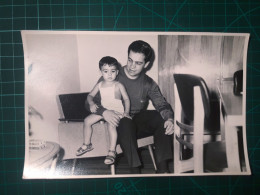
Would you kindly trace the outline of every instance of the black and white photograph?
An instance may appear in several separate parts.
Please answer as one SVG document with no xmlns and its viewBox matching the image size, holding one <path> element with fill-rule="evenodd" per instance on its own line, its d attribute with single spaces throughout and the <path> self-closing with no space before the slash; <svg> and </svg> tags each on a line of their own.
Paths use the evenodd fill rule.
<svg viewBox="0 0 260 195">
<path fill-rule="evenodd" d="M 23 179 L 59 178 L 89 178 L 173 176 L 246 175 L 251 175 L 248 157 L 246 130 L 246 71 L 249 34 L 245 33 L 152 32 L 53 31 L 34 31 L 27 30 L 21 31 L 24 51 L 25 91 L 25 157 Z"/>
</svg>

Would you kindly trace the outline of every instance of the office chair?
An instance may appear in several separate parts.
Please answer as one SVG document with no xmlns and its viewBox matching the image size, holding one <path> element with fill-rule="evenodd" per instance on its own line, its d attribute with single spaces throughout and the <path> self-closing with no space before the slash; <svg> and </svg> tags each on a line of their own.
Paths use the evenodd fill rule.
<svg viewBox="0 0 260 195">
<path fill-rule="evenodd" d="M 209 120 L 210 114 L 210 104 L 209 91 L 205 82 L 202 78 L 194 75 L 184 74 L 174 74 L 174 78 L 175 82 L 174 86 L 175 108 L 175 114 L 174 157 L 174 172 L 179 173 L 191 171 L 195 173 L 202 173 L 205 171 L 221 171 L 227 167 L 227 163 L 225 146 L 225 142 L 221 141 L 217 141 L 204 144 L 203 139 L 204 135 L 211 135 L 211 131 L 205 129 L 207 120 Z M 187 148 L 193 151 L 193 157 L 186 159 L 183 158 L 183 151 Z M 185 135 L 193 135 L 193 143 L 184 138 Z M 213 136 L 217 135 L 214 131 Z"/>
</svg>

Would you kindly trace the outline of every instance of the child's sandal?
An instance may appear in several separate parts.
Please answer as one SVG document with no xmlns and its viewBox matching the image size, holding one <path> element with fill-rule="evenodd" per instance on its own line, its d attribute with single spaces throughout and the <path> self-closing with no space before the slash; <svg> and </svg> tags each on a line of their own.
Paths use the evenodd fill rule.
<svg viewBox="0 0 260 195">
<path fill-rule="evenodd" d="M 87 152 L 88 152 L 94 149 L 92 146 L 92 143 L 91 143 L 87 145 L 85 144 L 84 144 L 77 150 L 76 155 L 76 156 L 80 156 L 86 153 Z"/>
<path fill-rule="evenodd" d="M 108 154 L 105 159 L 104 163 L 108 165 L 113 164 L 115 163 L 116 153 L 116 151 L 109 150 L 108 153 Z"/>
</svg>

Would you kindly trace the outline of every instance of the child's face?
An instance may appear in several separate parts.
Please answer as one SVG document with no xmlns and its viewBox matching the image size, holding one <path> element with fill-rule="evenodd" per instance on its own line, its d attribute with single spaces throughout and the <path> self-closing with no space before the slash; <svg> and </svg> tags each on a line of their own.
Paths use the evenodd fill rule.
<svg viewBox="0 0 260 195">
<path fill-rule="evenodd" d="M 101 68 L 101 72 L 104 79 L 104 80 L 109 82 L 114 81 L 118 73 L 118 71 L 115 66 L 111 66 L 107 64 L 104 64 Z"/>
</svg>

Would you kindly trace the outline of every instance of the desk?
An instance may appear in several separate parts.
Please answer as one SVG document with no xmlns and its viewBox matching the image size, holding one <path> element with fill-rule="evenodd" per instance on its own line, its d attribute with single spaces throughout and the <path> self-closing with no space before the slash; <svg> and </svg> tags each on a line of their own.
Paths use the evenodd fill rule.
<svg viewBox="0 0 260 195">
<path fill-rule="evenodd" d="M 233 172 L 241 172 L 239 155 L 238 140 L 238 135 L 237 135 L 239 126 L 243 126 L 244 122 L 244 120 L 242 112 L 242 97 L 244 96 L 235 96 L 233 93 L 233 81 L 221 81 L 218 85 L 219 99 L 220 103 L 221 119 L 221 126 L 224 128 L 221 128 L 221 135 L 222 139 L 226 141 L 226 149 L 228 165 L 228 171 Z"/>
</svg>

